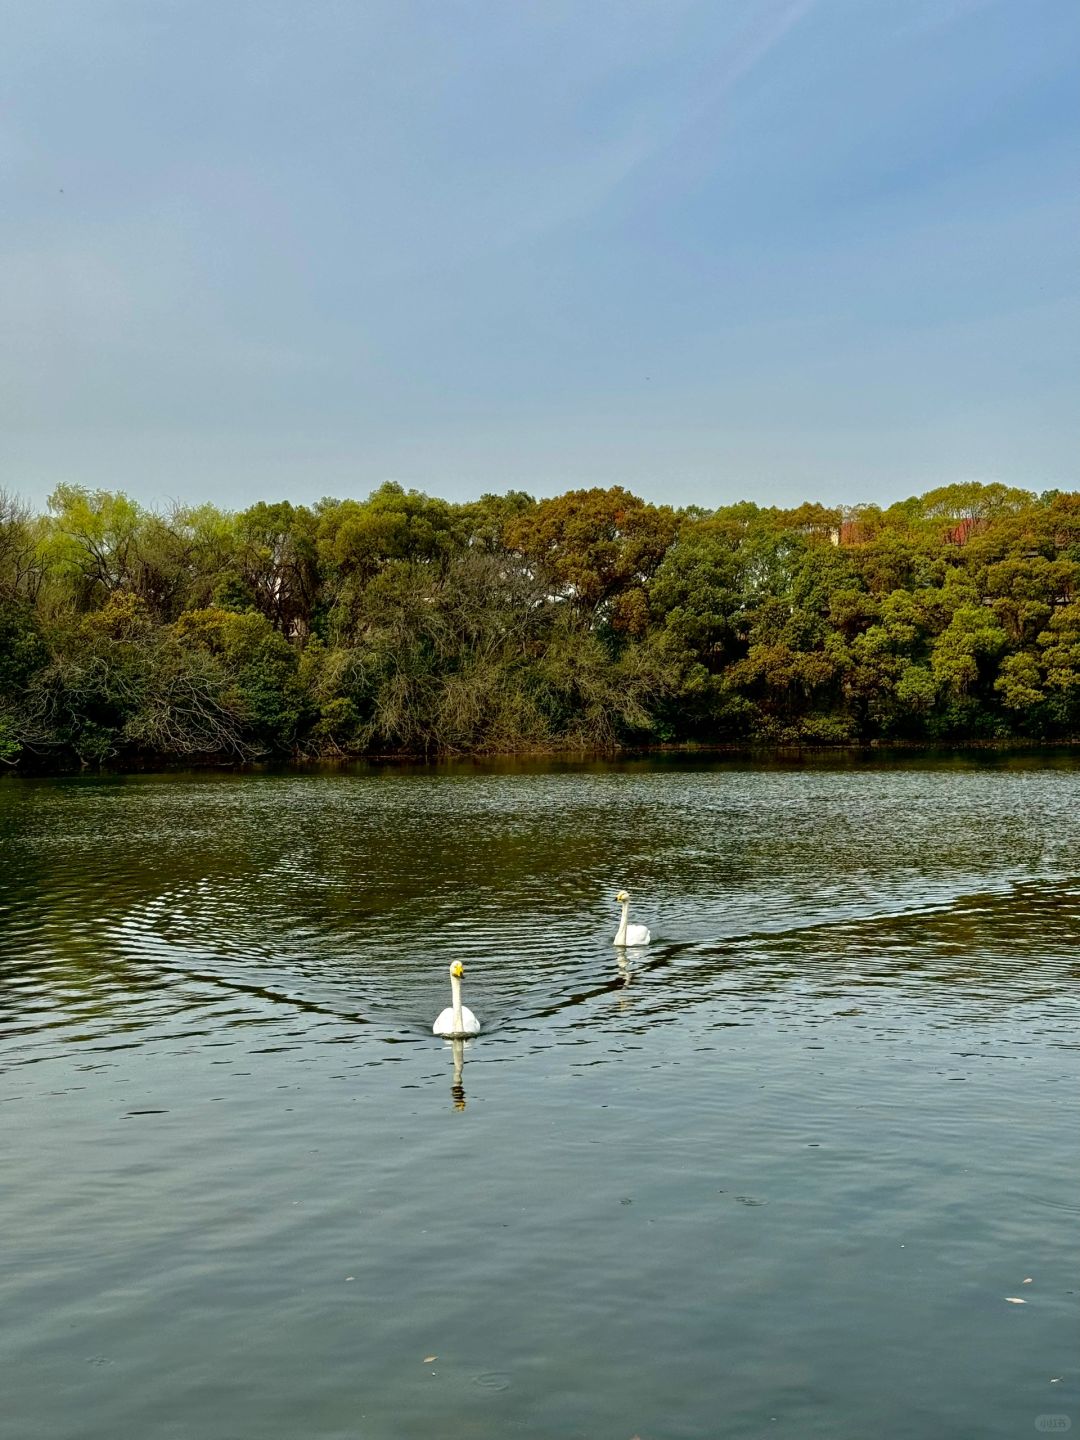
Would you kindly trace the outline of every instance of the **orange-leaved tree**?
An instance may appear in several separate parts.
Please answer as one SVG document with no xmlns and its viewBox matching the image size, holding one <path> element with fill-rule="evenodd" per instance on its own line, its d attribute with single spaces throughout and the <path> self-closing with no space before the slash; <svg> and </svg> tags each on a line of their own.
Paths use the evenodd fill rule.
<svg viewBox="0 0 1080 1440">
<path fill-rule="evenodd" d="M 542 502 L 507 522 L 504 537 L 507 547 L 521 555 L 535 573 L 544 578 L 552 596 L 569 601 L 590 618 L 608 620 L 616 628 L 636 633 L 646 628 L 647 610 L 643 586 L 657 570 L 676 534 L 678 521 L 671 507 L 650 505 L 620 486 L 574 491 Z"/>
</svg>

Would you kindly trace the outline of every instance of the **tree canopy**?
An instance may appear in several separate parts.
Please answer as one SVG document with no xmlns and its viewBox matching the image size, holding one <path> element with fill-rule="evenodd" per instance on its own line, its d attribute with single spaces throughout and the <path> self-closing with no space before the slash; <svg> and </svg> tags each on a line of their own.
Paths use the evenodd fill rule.
<svg viewBox="0 0 1080 1440">
<path fill-rule="evenodd" d="M 122 494 L 61 485 L 42 514 L 0 494 L 0 762 L 30 766 L 387 753 L 421 754 L 593 747 L 662 741 L 766 745 L 1076 739 L 1080 734 L 1080 494 L 967 483 L 944 486 L 889 506 L 771 508 L 745 502 L 710 510 L 651 505 L 622 487 L 582 489 L 539 501 L 517 490 L 458 505 L 389 483 L 364 499 L 324 500 L 312 507 L 264 501 L 236 513 L 208 505 L 151 512 Z"/>
</svg>

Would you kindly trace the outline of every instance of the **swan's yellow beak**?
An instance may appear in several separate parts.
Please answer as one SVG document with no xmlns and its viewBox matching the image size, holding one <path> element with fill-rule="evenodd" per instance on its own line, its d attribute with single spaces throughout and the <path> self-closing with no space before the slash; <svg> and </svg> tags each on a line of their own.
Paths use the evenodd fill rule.
<svg viewBox="0 0 1080 1440">
<path fill-rule="evenodd" d="M 450 968 L 450 972 L 454 977 L 459 978 L 463 976 L 464 972 L 464 968 L 461 962 L 454 962 Z"/>
<path fill-rule="evenodd" d="M 629 900 L 630 896 L 625 890 L 621 890 L 616 896 L 616 902 L 622 904 Z"/>
</svg>

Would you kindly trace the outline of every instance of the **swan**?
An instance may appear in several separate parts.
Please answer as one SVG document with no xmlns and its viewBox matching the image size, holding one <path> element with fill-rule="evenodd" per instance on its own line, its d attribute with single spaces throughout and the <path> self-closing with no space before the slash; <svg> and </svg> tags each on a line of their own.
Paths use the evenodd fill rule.
<svg viewBox="0 0 1080 1440">
<path fill-rule="evenodd" d="M 480 1030 L 480 1023 L 472 1011 L 461 1004 L 461 978 L 464 973 L 464 967 L 460 961 L 455 961 L 449 968 L 452 996 L 452 1004 L 441 1012 L 436 1019 L 433 1026 L 433 1033 L 440 1036 L 455 1038 L 478 1034 Z"/>
<path fill-rule="evenodd" d="M 637 946 L 648 945 L 651 941 L 651 934 L 648 928 L 642 925 L 628 923 L 628 917 L 630 894 L 622 889 L 616 896 L 616 900 L 622 907 L 621 921 L 613 942 L 617 946 Z"/>
</svg>

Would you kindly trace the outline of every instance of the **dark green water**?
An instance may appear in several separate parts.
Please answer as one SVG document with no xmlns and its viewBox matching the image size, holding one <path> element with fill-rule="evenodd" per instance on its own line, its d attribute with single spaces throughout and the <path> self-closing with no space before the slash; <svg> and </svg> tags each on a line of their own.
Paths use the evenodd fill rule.
<svg viewBox="0 0 1080 1440">
<path fill-rule="evenodd" d="M 760 769 L 733 763 L 68 780 L 0 783 L 0 1198 L 3 1433 L 17 1440 L 274 1440 L 436 1437 L 1017 1437 L 1080 1427 L 1080 1166 L 1080 767 L 1035 760 Z M 455 1085 L 453 1048 L 429 1034 L 454 957 L 466 962 L 465 998 L 485 1022 Z M 620 973 L 611 941 L 623 884 L 655 940 Z"/>
</svg>

